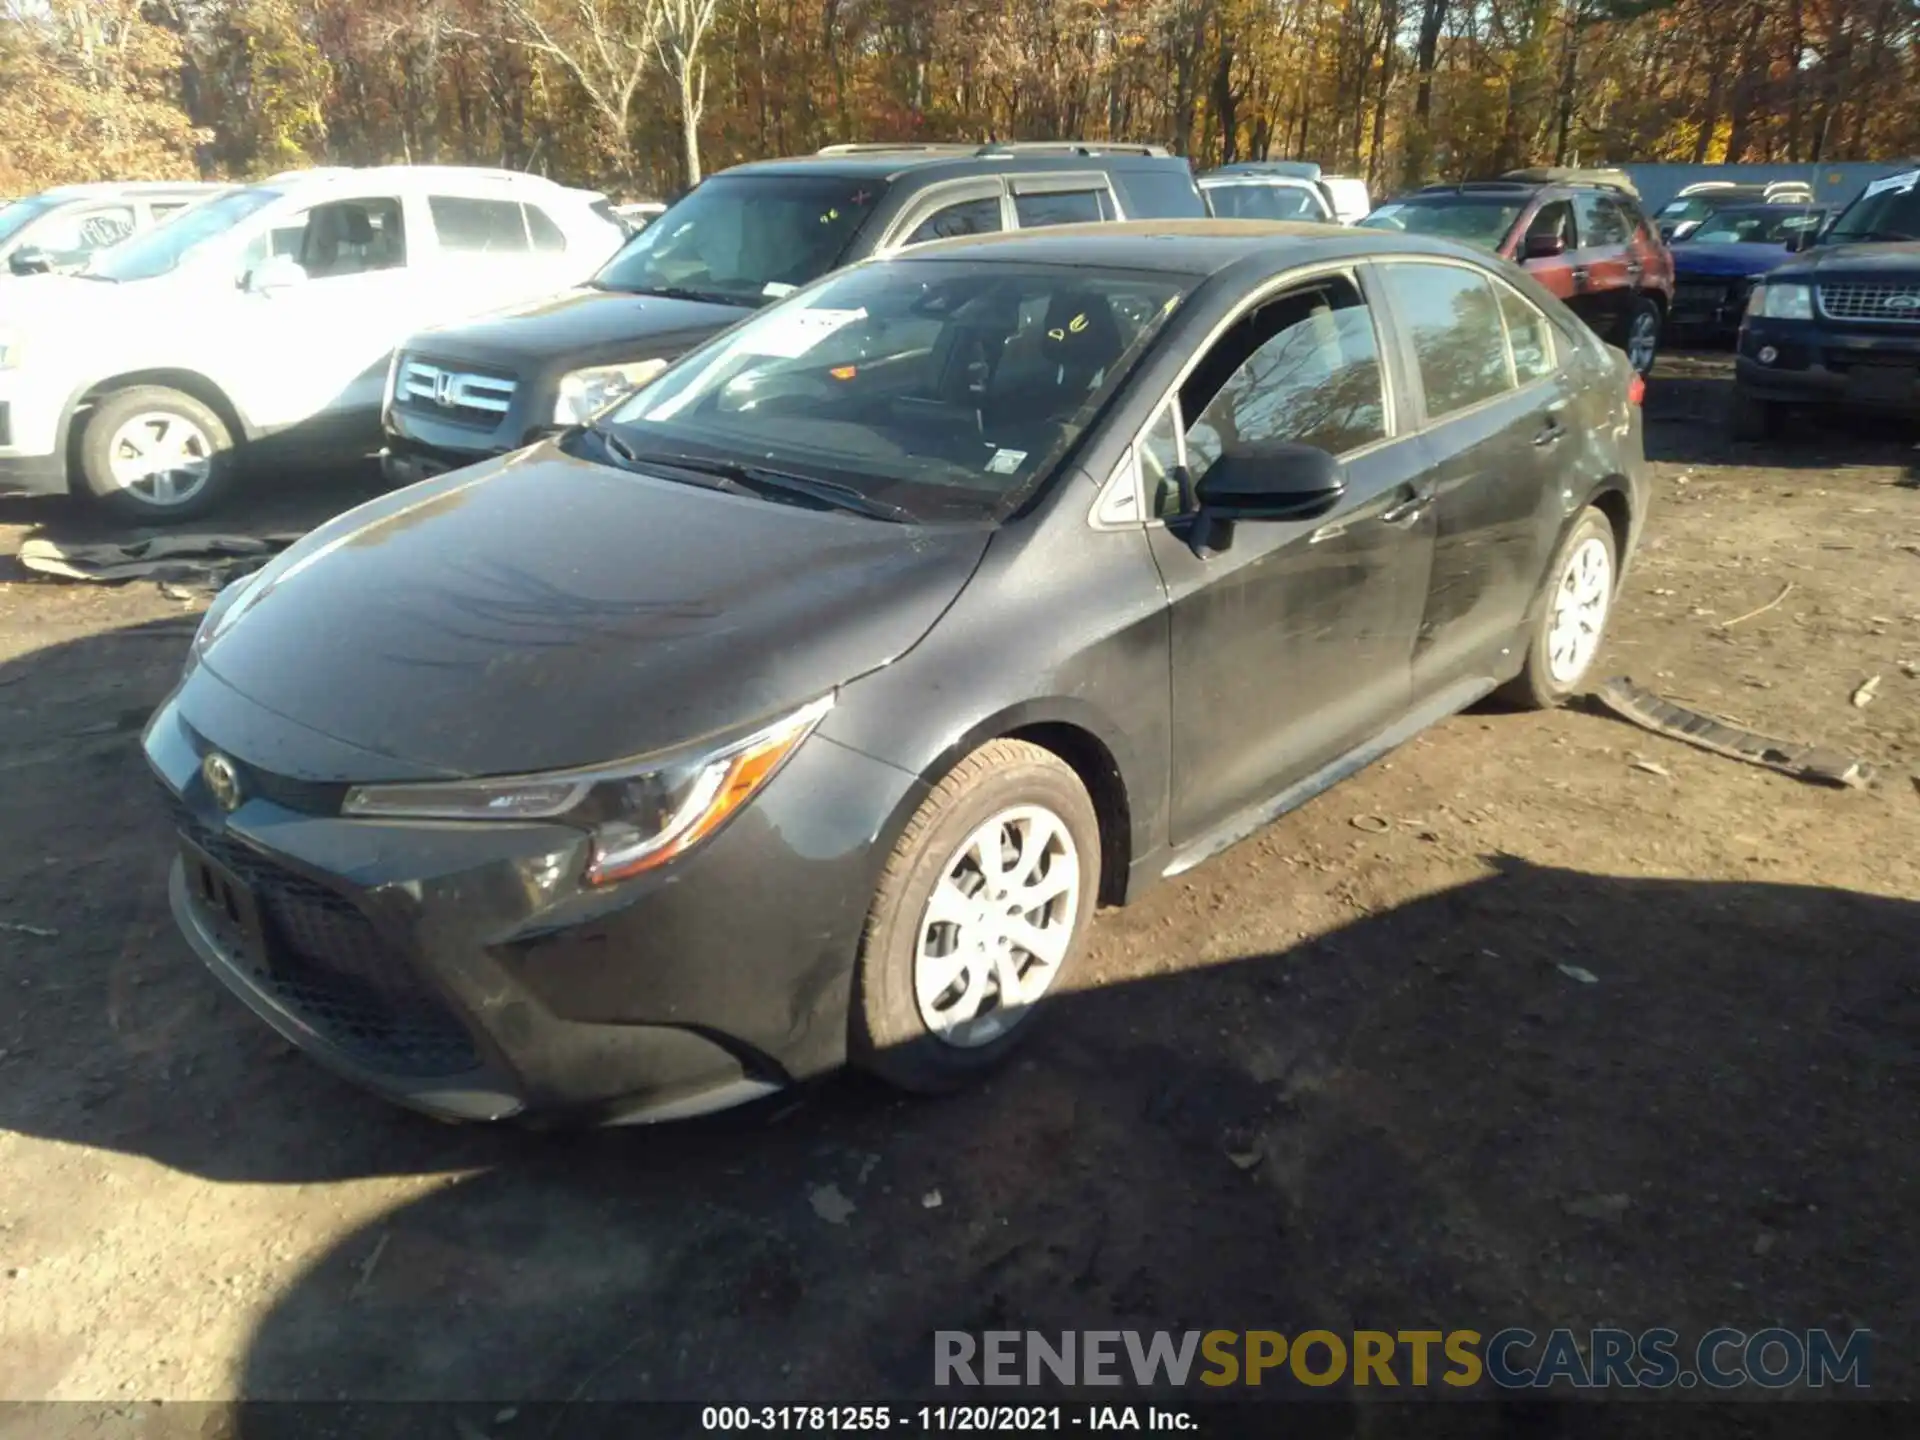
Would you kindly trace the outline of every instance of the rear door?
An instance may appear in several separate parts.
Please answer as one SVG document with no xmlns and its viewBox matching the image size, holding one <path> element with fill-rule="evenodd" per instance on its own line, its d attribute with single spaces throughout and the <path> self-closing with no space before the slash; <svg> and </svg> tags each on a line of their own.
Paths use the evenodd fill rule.
<svg viewBox="0 0 1920 1440">
<path fill-rule="evenodd" d="M 1419 413 L 1433 464 L 1435 530 L 1430 579 L 1410 672 L 1415 703 L 1459 681 L 1488 680 L 1503 671 L 1551 543 L 1559 473 L 1569 446 L 1568 394 L 1562 381 L 1552 323 L 1529 301 L 1479 267 L 1458 262 L 1409 259 L 1377 262 L 1371 271 L 1388 300 L 1401 343 L 1413 355 Z"/>
<path fill-rule="evenodd" d="M 1578 310 L 1581 296 L 1577 259 L 1579 233 L 1572 202 L 1566 199 L 1550 199 L 1541 204 L 1526 222 L 1519 244 L 1512 257 L 1521 260 L 1526 270 L 1556 298 Z M 1536 238 L 1543 240 L 1557 240 L 1562 248 L 1559 254 L 1545 254 L 1527 260 L 1528 245 Z"/>
<path fill-rule="evenodd" d="M 998 176 L 985 176 L 933 185 L 909 201 L 892 224 L 879 250 L 884 253 L 937 240 L 967 235 L 997 233 L 1008 227 L 1005 187 Z"/>
<path fill-rule="evenodd" d="M 1601 338 L 1617 345 L 1624 342 L 1630 305 L 1636 291 L 1629 253 L 1631 228 L 1619 205 L 1606 192 L 1587 190 L 1575 194 L 1580 243 L 1574 255 L 1579 301 L 1574 307 Z"/>
</svg>

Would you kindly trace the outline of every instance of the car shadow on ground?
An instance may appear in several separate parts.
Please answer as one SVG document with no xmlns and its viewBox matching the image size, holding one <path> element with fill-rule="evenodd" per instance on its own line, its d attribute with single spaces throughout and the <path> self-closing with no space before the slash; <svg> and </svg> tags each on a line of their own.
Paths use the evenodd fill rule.
<svg viewBox="0 0 1920 1440">
<path fill-rule="evenodd" d="M 1733 394 L 1731 354 L 1687 352 L 1663 356 L 1648 385 L 1645 400 L 1645 450 L 1650 460 L 1686 465 L 1725 465 L 1825 471 L 1853 465 L 1890 465 L 1905 467 L 1901 485 L 1920 486 L 1920 426 L 1898 417 L 1811 409 L 1798 410 L 1778 438 L 1762 441 L 1734 441 L 1729 434 L 1728 413 Z"/>
<path fill-rule="evenodd" d="M 257 1326 L 238 1386 L 253 1399 L 545 1401 L 929 1396 L 937 1329 L 1301 1329 L 1670 1326 L 1695 1339 L 1715 1325 L 1874 1328 L 1874 1397 L 1911 1396 L 1914 1171 L 1920 903 L 1813 887 L 1610 878 L 1494 857 L 1484 878 L 1422 898 L 1298 947 L 1062 997 L 1023 1059 L 971 1092 L 940 1101 L 895 1099 L 853 1078 L 823 1085 L 785 1106 L 659 1129 L 495 1141 L 490 1166 L 347 1235 L 282 1293 Z M 301 1065 L 300 1100 L 254 1110 L 244 1136 L 379 1127 Z"/>
</svg>

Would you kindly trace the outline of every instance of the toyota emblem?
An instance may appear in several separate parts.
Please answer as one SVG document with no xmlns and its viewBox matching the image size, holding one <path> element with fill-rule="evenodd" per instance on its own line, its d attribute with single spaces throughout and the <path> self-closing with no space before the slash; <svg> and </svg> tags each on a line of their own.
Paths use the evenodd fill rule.
<svg viewBox="0 0 1920 1440">
<path fill-rule="evenodd" d="M 243 798 L 238 770 L 234 763 L 223 755 L 214 752 L 206 755 L 202 761 L 201 772 L 209 793 L 222 810 L 229 813 L 237 809 Z"/>
</svg>

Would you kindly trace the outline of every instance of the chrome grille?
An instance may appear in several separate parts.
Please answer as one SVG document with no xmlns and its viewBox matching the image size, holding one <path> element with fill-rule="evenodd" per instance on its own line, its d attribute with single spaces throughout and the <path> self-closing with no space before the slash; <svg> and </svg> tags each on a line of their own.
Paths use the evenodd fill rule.
<svg viewBox="0 0 1920 1440">
<path fill-rule="evenodd" d="M 396 400 L 410 408 L 438 414 L 444 417 L 493 427 L 508 413 L 517 387 L 512 379 L 460 370 L 426 361 L 408 358 L 401 363 L 395 386 Z"/>
<path fill-rule="evenodd" d="M 1920 324 L 1920 281 L 1905 282 L 1822 284 L 1817 289 L 1820 310 L 1830 319 L 1895 323 Z"/>
</svg>

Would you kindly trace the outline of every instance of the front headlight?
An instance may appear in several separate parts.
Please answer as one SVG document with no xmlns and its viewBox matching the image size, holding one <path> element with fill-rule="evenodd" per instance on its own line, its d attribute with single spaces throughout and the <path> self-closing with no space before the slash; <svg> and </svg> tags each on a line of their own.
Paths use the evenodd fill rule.
<svg viewBox="0 0 1920 1440">
<path fill-rule="evenodd" d="M 1812 318 L 1811 290 L 1808 285 L 1788 282 L 1762 282 L 1755 287 L 1750 296 L 1747 311 L 1747 315 L 1768 318 L 1806 320 Z"/>
<path fill-rule="evenodd" d="M 553 421 L 557 425 L 585 424 L 614 403 L 640 388 L 666 368 L 667 361 L 654 359 L 638 363 L 592 367 L 568 372 L 559 382 Z"/>
<path fill-rule="evenodd" d="M 833 706 L 830 694 L 747 736 L 715 749 L 666 762 L 655 759 L 545 775 L 453 782 L 355 787 L 347 793 L 341 813 L 353 817 L 443 820 L 559 820 L 589 829 L 594 840 L 586 877 L 589 884 L 611 883 L 662 865 L 699 843 L 751 800 Z"/>
</svg>

